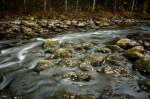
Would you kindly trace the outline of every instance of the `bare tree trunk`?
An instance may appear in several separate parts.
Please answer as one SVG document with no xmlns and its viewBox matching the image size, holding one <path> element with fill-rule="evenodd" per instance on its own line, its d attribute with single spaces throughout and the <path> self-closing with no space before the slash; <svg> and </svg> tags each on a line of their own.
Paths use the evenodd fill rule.
<svg viewBox="0 0 150 99">
<path fill-rule="evenodd" d="M 47 0 L 44 0 L 44 12 L 46 12 L 47 8 L 46 10 Z"/>
<path fill-rule="evenodd" d="M 76 8 L 78 13 L 79 7 L 79 0 L 77 0 L 77 7 Z"/>
<path fill-rule="evenodd" d="M 28 11 L 26 9 L 26 0 L 24 0 L 24 12 Z"/>
<path fill-rule="evenodd" d="M 107 3 L 108 0 L 105 0 L 105 6 L 104 10 L 107 11 L 107 5 L 108 1 Z"/>
<path fill-rule="evenodd" d="M 67 7 L 68 3 L 67 0 L 65 0 L 65 10 L 67 13 L 68 7 L 68 5 Z"/>
<path fill-rule="evenodd" d="M 134 8 L 135 2 L 135 0 L 133 0 L 131 10 L 132 13 Z"/>
<path fill-rule="evenodd" d="M 96 0 L 93 0 L 93 5 L 92 12 L 94 12 L 95 8 Z"/>
<path fill-rule="evenodd" d="M 113 12 L 116 13 L 116 8 L 117 4 L 116 0 L 114 0 L 114 3 Z"/>
</svg>

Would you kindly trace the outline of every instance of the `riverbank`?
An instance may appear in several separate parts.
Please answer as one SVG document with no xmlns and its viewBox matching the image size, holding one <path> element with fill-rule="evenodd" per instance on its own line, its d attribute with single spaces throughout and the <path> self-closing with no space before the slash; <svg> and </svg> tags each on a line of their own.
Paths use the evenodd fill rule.
<svg viewBox="0 0 150 99">
<path fill-rule="evenodd" d="M 149 25 L 150 23 L 150 21 L 148 20 L 141 19 L 127 18 L 108 18 L 102 17 L 104 18 L 98 17 L 80 18 L 76 17 L 78 18 L 67 17 L 51 19 L 52 18 L 39 18 L 31 16 L 22 16 L 22 17 L 7 19 L 1 19 L 0 24 L 0 28 L 1 32 L 0 33 L 1 39 L 14 38 L 24 39 L 25 38 L 40 37 L 49 38 L 47 37 L 52 37 L 57 34 L 60 33 L 62 33 L 66 31 L 70 31 L 78 29 L 83 30 L 88 30 L 93 29 L 95 30 L 103 28 L 119 28 L 128 26 L 133 25 L 141 25 L 145 24 Z"/>
</svg>

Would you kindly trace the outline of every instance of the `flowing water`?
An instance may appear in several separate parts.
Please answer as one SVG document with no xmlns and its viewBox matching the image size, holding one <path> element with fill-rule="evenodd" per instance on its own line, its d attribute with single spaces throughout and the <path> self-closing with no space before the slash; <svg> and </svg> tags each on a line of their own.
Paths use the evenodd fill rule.
<svg viewBox="0 0 150 99">
<path fill-rule="evenodd" d="M 134 78 L 120 77 L 97 72 L 94 70 L 84 71 L 85 73 L 89 73 L 94 78 L 86 82 L 78 81 L 73 81 L 66 77 L 56 76 L 53 75 L 62 74 L 71 74 L 75 72 L 83 71 L 77 67 L 71 68 L 65 68 L 60 66 L 47 69 L 43 71 L 39 74 L 33 71 L 33 69 L 36 65 L 39 60 L 46 59 L 52 55 L 45 53 L 41 46 L 45 38 L 33 38 L 29 40 L 12 39 L 10 40 L 0 40 L 0 73 L 4 76 L 4 80 L 0 85 L 0 90 L 5 91 L 13 92 L 20 95 L 20 99 L 47 99 L 53 92 L 64 89 L 72 93 L 90 95 L 90 96 L 98 98 L 102 90 L 106 86 L 112 86 L 113 90 L 113 94 L 118 93 L 128 94 L 136 97 L 142 99 L 149 99 L 149 93 L 143 91 L 139 88 L 137 83 L 139 79 L 144 79 L 144 77 L 138 73 L 133 71 Z M 71 31 L 65 34 L 60 34 L 55 37 L 46 39 L 53 39 L 59 41 L 60 45 L 67 41 L 71 41 L 75 44 L 80 44 L 86 42 L 90 42 L 97 46 L 101 47 L 105 47 L 107 45 L 115 44 L 118 38 L 122 38 L 126 36 L 131 39 L 133 38 L 140 41 L 141 38 L 145 38 L 150 37 L 150 30 L 149 26 L 133 26 L 129 27 L 114 29 L 102 29 L 98 30 L 80 31 Z M 132 63 L 127 64 L 122 64 L 123 66 L 127 66 L 131 69 Z M 99 55 L 105 56 L 108 54 L 101 53 Z M 115 97 L 110 97 L 110 99 L 118 99 Z M 83 57 L 82 53 L 79 57 Z M 89 53 L 92 53 L 92 49 L 91 51 Z M 99 67 L 95 68 L 96 69 Z"/>
</svg>

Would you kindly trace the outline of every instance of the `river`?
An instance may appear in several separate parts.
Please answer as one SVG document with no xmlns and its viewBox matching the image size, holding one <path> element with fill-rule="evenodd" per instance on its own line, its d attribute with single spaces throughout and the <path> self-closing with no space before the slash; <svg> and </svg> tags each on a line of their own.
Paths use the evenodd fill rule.
<svg viewBox="0 0 150 99">
<path fill-rule="evenodd" d="M 57 40 L 61 44 L 67 41 L 71 41 L 75 44 L 81 44 L 85 42 L 89 42 L 93 44 L 102 48 L 103 47 L 114 44 L 120 38 L 128 37 L 128 38 L 137 40 L 140 42 L 141 39 L 150 37 L 150 26 L 135 26 L 120 28 L 115 28 L 105 29 L 105 28 L 97 30 L 87 30 L 89 31 L 80 30 L 70 31 L 66 33 L 57 35 L 56 37 L 50 38 L 42 38 L 23 39 L 25 40 L 18 39 L 0 40 L 0 72 L 3 76 L 3 81 L 0 85 L 1 92 L 5 91 L 12 92 L 18 94 L 20 98 L 12 98 L 15 99 L 48 99 L 49 96 L 56 91 L 61 90 L 66 90 L 72 93 L 88 95 L 92 97 L 98 98 L 101 92 L 105 86 L 111 86 L 113 89 L 113 94 L 118 93 L 128 94 L 129 95 L 137 97 L 132 99 L 149 99 L 149 93 L 144 91 L 140 89 L 137 82 L 141 79 L 146 78 L 133 70 L 132 69 L 133 74 L 133 78 L 123 77 L 118 77 L 113 75 L 109 75 L 102 73 L 97 72 L 93 70 L 83 71 L 89 74 L 94 78 L 86 82 L 78 81 L 73 81 L 66 77 L 54 77 L 54 75 L 61 74 L 70 74 L 76 72 L 81 72 L 82 70 L 78 67 L 70 68 L 66 68 L 59 66 L 55 66 L 52 68 L 47 69 L 43 71 L 39 74 L 33 71 L 33 69 L 36 65 L 38 61 L 49 58 L 52 55 L 49 53 L 45 53 L 41 46 L 42 46 L 44 40 L 48 39 Z M 83 52 L 77 51 L 73 54 L 81 54 L 77 57 L 82 57 L 86 54 L 94 53 L 93 49 Z M 130 68 L 132 67 L 132 62 L 124 64 L 120 65 L 126 66 Z M 104 57 L 108 55 L 108 53 L 95 53 Z M 112 95 L 107 99 L 121 99 Z M 106 62 L 101 65 L 114 64 L 112 61 L 108 63 Z M 99 69 L 99 67 L 95 67 L 94 69 Z M 13 99 L 11 98 L 2 98 L 4 99 Z M 130 99 L 132 98 L 125 98 Z M 2 97 L 2 93 L 1 96 Z"/>
</svg>

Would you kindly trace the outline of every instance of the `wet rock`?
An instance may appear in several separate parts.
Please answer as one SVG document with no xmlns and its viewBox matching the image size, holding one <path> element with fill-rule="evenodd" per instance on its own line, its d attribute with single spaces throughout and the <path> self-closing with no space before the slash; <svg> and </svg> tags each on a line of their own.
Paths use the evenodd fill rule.
<svg viewBox="0 0 150 99">
<path fill-rule="evenodd" d="M 11 92 L 9 91 L 5 91 L 1 90 L 0 93 L 0 99 L 21 99 L 21 95 L 18 93 Z"/>
<path fill-rule="evenodd" d="M 55 65 L 54 64 L 51 60 L 40 60 L 34 68 L 33 70 L 38 73 L 40 73 L 40 72 L 49 68 Z"/>
<path fill-rule="evenodd" d="M 22 27 L 23 32 L 25 35 L 32 36 L 37 36 L 39 34 L 35 33 L 35 32 L 32 28 L 24 27 Z"/>
<path fill-rule="evenodd" d="M 126 67 L 119 66 L 109 65 L 110 66 L 106 66 L 102 67 L 102 72 L 106 73 L 104 74 L 109 74 L 115 76 L 121 77 L 125 77 L 132 78 L 133 77 L 132 72 L 132 70 L 130 68 Z"/>
<path fill-rule="evenodd" d="M 66 41 L 62 43 L 61 44 L 60 46 L 62 47 L 71 48 L 75 45 L 74 44 L 71 40 L 67 40 L 69 41 Z"/>
<path fill-rule="evenodd" d="M 106 53 L 110 53 L 112 51 L 108 48 L 102 48 L 98 47 L 95 51 L 95 52 Z"/>
<path fill-rule="evenodd" d="M 87 95 L 85 95 L 73 93 L 68 92 L 63 90 L 64 91 L 56 91 L 47 99 L 96 99 L 94 98 L 93 98 Z"/>
<path fill-rule="evenodd" d="M 91 62 L 82 62 L 79 67 L 81 70 L 85 71 L 94 70 L 94 67 L 89 63 Z"/>
<path fill-rule="evenodd" d="M 106 45 L 106 48 L 108 48 L 113 52 L 120 52 L 124 51 L 122 48 L 117 45 Z"/>
<path fill-rule="evenodd" d="M 104 61 L 104 57 L 102 56 L 97 56 L 91 55 L 88 55 L 84 56 L 85 57 L 81 60 L 84 62 L 88 62 L 93 66 L 100 66 L 103 62 Z"/>
<path fill-rule="evenodd" d="M 51 58 L 55 58 L 53 59 L 57 58 L 55 59 L 60 58 L 71 58 L 72 56 L 72 51 L 69 50 L 64 48 L 60 48 L 56 50 L 51 56 Z"/>
<path fill-rule="evenodd" d="M 42 48 L 44 49 L 48 49 L 46 50 L 50 49 L 49 50 L 53 48 L 55 48 L 59 46 L 59 42 L 55 40 L 48 40 L 50 39 L 46 40 L 43 42 Z"/>
<path fill-rule="evenodd" d="M 65 58 L 61 60 L 58 62 L 58 65 L 65 67 L 78 67 L 80 63 L 81 62 L 76 59 L 72 58 Z"/>
<path fill-rule="evenodd" d="M 109 54 L 106 56 L 106 60 L 117 62 L 125 63 L 129 63 L 129 60 L 125 57 L 117 53 L 111 53 L 113 54 Z"/>
<path fill-rule="evenodd" d="M 140 98 L 135 97 L 137 96 L 128 95 L 130 94 L 119 93 L 115 93 L 112 95 L 113 99 L 142 99 Z"/>
<path fill-rule="evenodd" d="M 150 52 L 146 50 L 141 46 L 138 46 L 131 48 L 126 51 L 125 54 L 126 57 L 131 60 L 134 61 L 138 59 L 140 59 L 146 57 L 150 57 Z"/>
<path fill-rule="evenodd" d="M 145 38 L 144 41 L 144 47 L 149 50 L 150 50 L 150 38 Z"/>
<path fill-rule="evenodd" d="M 71 77 L 69 79 L 73 81 L 80 82 L 87 82 L 94 79 L 90 74 L 82 72 L 76 72 L 74 73 L 73 73 L 69 75 Z"/>
<path fill-rule="evenodd" d="M 148 78 L 147 78 L 143 80 L 139 80 L 138 82 L 138 86 L 143 90 L 149 93 L 150 93 L 150 79 Z"/>
<path fill-rule="evenodd" d="M 4 79 L 2 74 L 0 72 L 0 83 L 2 83 Z"/>
<path fill-rule="evenodd" d="M 47 27 L 48 23 L 48 20 L 44 19 L 40 19 L 42 20 L 38 20 L 37 24 L 43 28 L 44 26 L 44 28 Z"/>
<path fill-rule="evenodd" d="M 109 99 L 113 92 L 113 90 L 111 86 L 108 86 L 104 87 L 104 88 L 99 97 L 99 99 Z"/>
<path fill-rule="evenodd" d="M 140 44 L 135 41 L 130 39 L 125 38 L 127 39 L 122 39 L 116 42 L 116 46 L 117 45 L 121 47 L 127 49 L 125 48 L 129 48 L 134 47 L 139 45 Z"/>
<path fill-rule="evenodd" d="M 140 59 L 136 61 L 135 61 L 132 67 L 132 68 L 136 70 L 142 74 L 150 76 L 150 61 L 143 58 L 144 59 Z"/>
</svg>

